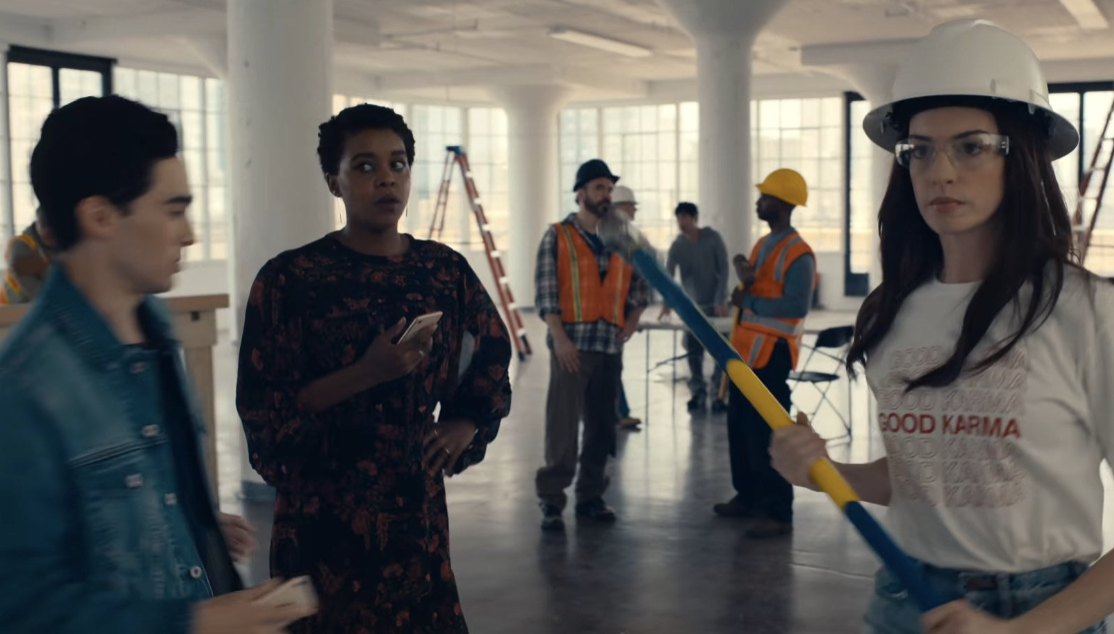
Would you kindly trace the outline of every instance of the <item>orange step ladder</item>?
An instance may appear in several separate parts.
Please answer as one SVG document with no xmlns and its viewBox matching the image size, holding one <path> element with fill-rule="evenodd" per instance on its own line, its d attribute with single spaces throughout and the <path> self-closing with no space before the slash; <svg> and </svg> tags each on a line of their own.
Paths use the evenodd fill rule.
<svg viewBox="0 0 1114 634">
<path fill-rule="evenodd" d="M 520 360 L 525 361 L 526 357 L 532 354 L 523 319 L 514 298 L 505 269 L 484 211 L 480 196 L 475 185 L 466 152 L 461 146 L 446 146 L 447 152 L 443 170 L 442 179 L 427 239 L 439 241 L 443 232 L 450 194 L 453 165 L 459 165 L 472 211 L 476 219 L 498 294 L 499 301 L 512 334 L 512 339 Z"/>
<path fill-rule="evenodd" d="M 1097 142 L 1090 164 L 1083 177 L 1080 187 L 1079 202 L 1073 218 L 1073 223 L 1078 231 L 1083 228 L 1084 219 L 1089 217 L 1085 231 L 1081 231 L 1077 245 L 1082 263 L 1086 261 L 1086 257 L 1092 246 L 1100 248 L 1110 248 L 1114 246 L 1104 244 L 1092 245 L 1093 235 L 1109 181 L 1114 160 L 1114 100 Z"/>
</svg>

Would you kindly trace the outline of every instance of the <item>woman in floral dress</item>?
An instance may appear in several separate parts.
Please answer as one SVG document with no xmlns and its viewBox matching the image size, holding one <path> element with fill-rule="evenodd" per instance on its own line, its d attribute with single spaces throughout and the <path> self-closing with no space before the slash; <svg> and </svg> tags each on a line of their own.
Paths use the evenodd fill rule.
<svg viewBox="0 0 1114 634">
<path fill-rule="evenodd" d="M 318 153 L 328 189 L 345 203 L 347 222 L 343 229 L 271 259 L 259 272 L 250 294 L 241 340 L 237 400 L 253 467 L 277 492 L 271 551 L 271 574 L 287 578 L 310 574 L 322 602 L 319 615 L 295 625 L 293 632 L 364 634 L 455 634 L 467 632 L 451 565 L 444 479 L 482 460 L 510 406 L 510 337 L 492 301 L 465 258 L 446 246 L 399 233 L 398 225 L 408 201 L 415 139 L 400 115 L 387 108 L 366 104 L 347 109 L 320 126 Z M 440 322 L 403 343 L 395 343 L 406 325 L 421 314 L 443 311 Z M 460 368 L 465 338 L 473 348 L 467 368 Z"/>
</svg>

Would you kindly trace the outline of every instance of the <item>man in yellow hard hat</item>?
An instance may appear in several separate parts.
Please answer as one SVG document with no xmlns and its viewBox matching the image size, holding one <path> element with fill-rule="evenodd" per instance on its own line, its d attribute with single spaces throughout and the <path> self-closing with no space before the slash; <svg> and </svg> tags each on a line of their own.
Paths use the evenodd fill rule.
<svg viewBox="0 0 1114 634">
<path fill-rule="evenodd" d="M 802 176 L 793 170 L 780 169 L 773 172 L 757 187 L 760 193 L 756 206 L 758 218 L 769 225 L 771 231 L 756 243 L 749 259 L 740 254 L 734 256 L 734 264 L 740 283 L 732 295 L 732 303 L 737 309 L 731 340 L 734 347 L 786 410 L 791 406 L 788 378 L 798 359 L 804 320 L 810 308 L 817 279 L 815 256 L 800 234 L 792 227 L 791 216 L 794 208 L 807 204 L 807 186 Z M 721 516 L 752 519 L 745 534 L 754 538 L 774 537 L 792 532 L 793 487 L 772 468 L 768 452 L 771 436 L 770 427 L 735 386 L 731 385 L 728 413 L 729 449 L 735 495 L 730 501 L 715 505 L 714 511 Z"/>
<path fill-rule="evenodd" d="M 0 305 L 9 305 L 32 302 L 39 294 L 45 283 L 54 247 L 53 237 L 45 223 L 41 207 L 36 210 L 36 220 L 32 223 L 20 234 L 11 239 L 5 251 L 5 257 L 7 264 L 7 272 L 0 283 Z"/>
</svg>

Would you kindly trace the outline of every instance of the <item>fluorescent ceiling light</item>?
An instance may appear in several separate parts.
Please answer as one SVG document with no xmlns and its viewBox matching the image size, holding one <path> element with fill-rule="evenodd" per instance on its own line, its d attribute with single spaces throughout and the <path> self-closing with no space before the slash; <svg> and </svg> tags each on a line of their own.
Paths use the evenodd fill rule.
<svg viewBox="0 0 1114 634">
<path fill-rule="evenodd" d="M 1099 7 L 1094 0 L 1059 0 L 1065 8 L 1076 20 L 1083 29 L 1088 30 L 1103 30 L 1109 28 L 1109 23 Z"/>
<path fill-rule="evenodd" d="M 567 29 L 560 26 L 549 30 L 548 35 L 552 38 L 630 57 L 647 57 L 652 55 L 652 51 L 646 48 L 583 32 Z"/>
</svg>

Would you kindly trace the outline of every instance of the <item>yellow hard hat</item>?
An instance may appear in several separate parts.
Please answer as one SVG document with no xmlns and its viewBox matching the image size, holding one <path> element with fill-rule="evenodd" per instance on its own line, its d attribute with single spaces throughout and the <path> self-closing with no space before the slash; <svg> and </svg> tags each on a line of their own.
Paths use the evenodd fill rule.
<svg viewBox="0 0 1114 634">
<path fill-rule="evenodd" d="M 760 192 L 774 197 L 796 206 L 805 206 L 808 198 L 808 190 L 806 182 L 801 174 L 791 169 L 782 168 L 771 172 L 762 183 L 758 184 L 757 188 Z"/>
</svg>

